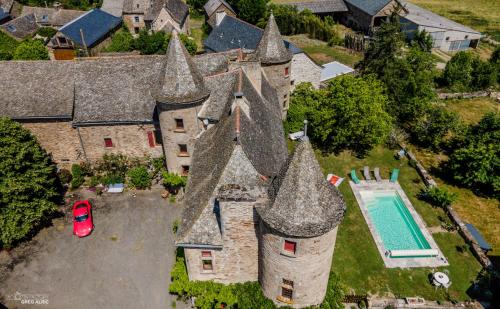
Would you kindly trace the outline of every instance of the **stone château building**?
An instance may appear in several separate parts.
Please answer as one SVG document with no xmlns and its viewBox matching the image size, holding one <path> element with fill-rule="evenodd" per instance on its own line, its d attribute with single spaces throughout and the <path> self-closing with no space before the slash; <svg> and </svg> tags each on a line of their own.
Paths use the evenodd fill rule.
<svg viewBox="0 0 500 309">
<path fill-rule="evenodd" d="M 281 119 L 289 105 L 281 99 L 286 90 L 291 54 L 286 49 L 272 14 L 255 54 L 246 55 L 258 59 L 259 64 L 239 62 L 238 68 L 226 74 L 232 84 L 233 95 L 217 102 L 217 116 L 200 135 L 193 139 L 193 159 L 185 197 L 185 208 L 176 244 L 184 250 L 190 280 L 212 280 L 223 283 L 259 281 L 265 295 L 279 305 L 290 305 L 297 308 L 320 304 L 325 296 L 338 226 L 344 214 L 345 206 L 341 194 L 324 179 L 309 141 L 305 138 L 297 147 L 293 155 L 289 158 Z M 189 59 L 182 69 L 184 83 L 179 83 L 175 95 L 170 92 L 159 95 L 157 102 L 178 108 L 160 112 L 160 120 L 164 113 L 173 113 L 183 109 L 185 114 L 194 114 L 196 106 L 211 100 L 214 94 L 206 95 L 206 89 L 194 66 L 189 66 Z M 177 83 L 181 76 L 171 72 L 169 82 Z M 170 45 L 168 56 L 176 54 L 171 51 L 183 47 Z M 252 78 L 256 66 L 261 74 L 260 79 Z M 200 110 L 216 107 L 212 103 L 204 103 Z M 171 121 L 172 116 L 166 115 L 166 123 Z"/>
</svg>

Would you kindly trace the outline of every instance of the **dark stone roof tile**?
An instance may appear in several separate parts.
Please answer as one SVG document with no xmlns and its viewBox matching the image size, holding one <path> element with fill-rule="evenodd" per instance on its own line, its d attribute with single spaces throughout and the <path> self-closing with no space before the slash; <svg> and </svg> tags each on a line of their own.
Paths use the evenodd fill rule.
<svg viewBox="0 0 500 309">
<path fill-rule="evenodd" d="M 2 31 L 18 40 L 21 40 L 29 36 L 32 36 L 39 28 L 36 22 L 35 14 L 30 14 L 28 15 L 24 15 L 16 18 L 0 26 L 0 28 Z"/>
<path fill-rule="evenodd" d="M 282 37 L 280 33 L 273 14 L 271 13 L 263 35 L 259 44 L 257 48 L 257 53 L 259 58 L 262 63 L 267 64 L 275 64 L 288 62 L 292 60 L 292 55 L 288 49 L 284 45 Z"/>
</svg>

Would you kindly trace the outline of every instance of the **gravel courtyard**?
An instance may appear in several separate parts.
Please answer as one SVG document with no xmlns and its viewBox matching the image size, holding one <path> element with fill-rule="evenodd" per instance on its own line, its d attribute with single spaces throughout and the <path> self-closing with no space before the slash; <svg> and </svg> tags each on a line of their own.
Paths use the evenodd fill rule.
<svg viewBox="0 0 500 309">
<path fill-rule="evenodd" d="M 56 219 L 53 226 L 43 230 L 31 241 L 15 249 L 9 254 L 4 251 L 0 253 L 0 309 L 3 305 L 9 308 L 83 308 L 171 308 L 174 298 L 168 294 L 169 274 L 175 258 L 172 229 L 172 224 L 175 219 L 180 217 L 181 210 L 179 205 L 172 205 L 160 197 L 160 191 L 139 192 L 135 198 L 129 193 L 103 196 L 95 199 L 93 214 L 95 229 L 89 237 L 80 239 L 72 236 L 72 224 L 69 217 Z M 24 295 L 40 295 L 49 301 L 47 305 L 23 305 L 20 300 L 14 300 L 16 293 Z M 177 309 L 186 307 L 183 303 L 177 302 Z"/>
</svg>

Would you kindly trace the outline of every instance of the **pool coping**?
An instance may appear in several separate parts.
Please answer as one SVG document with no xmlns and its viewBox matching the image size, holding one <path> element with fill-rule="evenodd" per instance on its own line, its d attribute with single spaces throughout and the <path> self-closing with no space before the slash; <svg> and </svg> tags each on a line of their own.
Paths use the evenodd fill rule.
<svg viewBox="0 0 500 309">
<path fill-rule="evenodd" d="M 388 180 L 383 180 L 379 182 L 373 181 L 366 181 L 362 180 L 358 185 L 349 180 L 349 183 L 370 231 L 375 242 L 380 255 L 384 262 L 386 268 L 405 268 L 428 267 L 438 267 L 449 266 L 448 262 L 427 228 L 427 226 L 419 214 L 417 213 L 408 197 L 398 182 L 393 183 Z M 439 254 L 435 257 L 411 257 L 391 258 L 386 256 L 383 242 L 374 225 L 369 214 L 366 206 L 361 196 L 360 191 L 396 191 L 399 195 L 419 228 L 432 249 L 436 249 Z"/>
</svg>

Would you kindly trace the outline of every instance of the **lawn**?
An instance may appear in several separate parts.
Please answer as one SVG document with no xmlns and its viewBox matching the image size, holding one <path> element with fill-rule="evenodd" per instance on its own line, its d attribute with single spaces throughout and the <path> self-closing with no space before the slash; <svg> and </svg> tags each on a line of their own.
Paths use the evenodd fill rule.
<svg viewBox="0 0 500 309">
<path fill-rule="evenodd" d="M 195 41 L 198 47 L 198 52 L 200 52 L 204 50 L 203 40 L 205 39 L 205 35 L 203 31 L 202 27 L 204 23 L 204 17 L 192 16 L 190 20 L 190 31 L 191 31 L 190 35 Z"/>
<path fill-rule="evenodd" d="M 442 102 L 447 110 L 453 111 L 459 114 L 460 118 L 465 122 L 469 124 L 473 123 L 477 123 L 486 113 L 491 112 L 499 112 L 500 110 L 497 102 L 493 98 L 487 97 L 478 97 L 480 98 L 466 99 L 453 99 L 440 101 Z"/>
<path fill-rule="evenodd" d="M 347 203 L 347 213 L 339 228 L 333 263 L 333 268 L 341 277 L 352 293 L 360 294 L 367 293 L 379 295 L 414 296 L 418 295 L 427 299 L 442 300 L 450 299 L 465 300 L 471 298 L 465 293 L 482 268 L 470 251 L 459 253 L 456 247 L 460 247 L 466 242 L 455 232 L 440 232 L 432 234 L 435 240 L 449 261 L 451 266 L 443 268 L 448 270 L 453 283 L 449 290 L 449 296 L 442 290 L 437 291 L 428 282 L 428 276 L 433 270 L 429 268 L 405 269 L 387 269 L 384 265 L 368 228 L 353 194 L 349 186 L 347 174 L 353 168 L 360 170 L 363 166 L 380 167 L 382 178 L 388 178 L 391 169 L 396 167 L 401 169 L 399 181 L 417 211 L 429 227 L 439 227 L 442 221 L 448 221 L 446 214 L 440 209 L 434 208 L 418 199 L 416 195 L 424 186 L 416 170 L 409 165 L 407 160 L 398 161 L 394 157 L 395 151 L 382 147 L 377 147 L 363 159 L 356 158 L 347 152 L 336 155 L 322 155 L 318 153 L 318 159 L 325 174 L 332 172 L 342 176 L 346 176 L 346 181 L 339 187 Z"/>
<path fill-rule="evenodd" d="M 412 0 L 409 1 L 450 19 L 468 26 L 478 31 L 491 35 L 495 40 L 500 41 L 500 9 L 499 2 L 494 0 Z"/>
<path fill-rule="evenodd" d="M 286 36 L 285 38 L 295 44 L 300 48 L 304 50 L 307 54 L 319 64 L 324 64 L 333 61 L 338 61 L 351 67 L 353 67 L 357 62 L 361 60 L 363 56 L 362 53 L 358 52 L 351 51 L 343 47 L 339 46 L 335 46 L 331 47 L 327 45 L 327 43 L 322 41 L 308 38 L 304 33 L 300 35 Z"/>
</svg>

